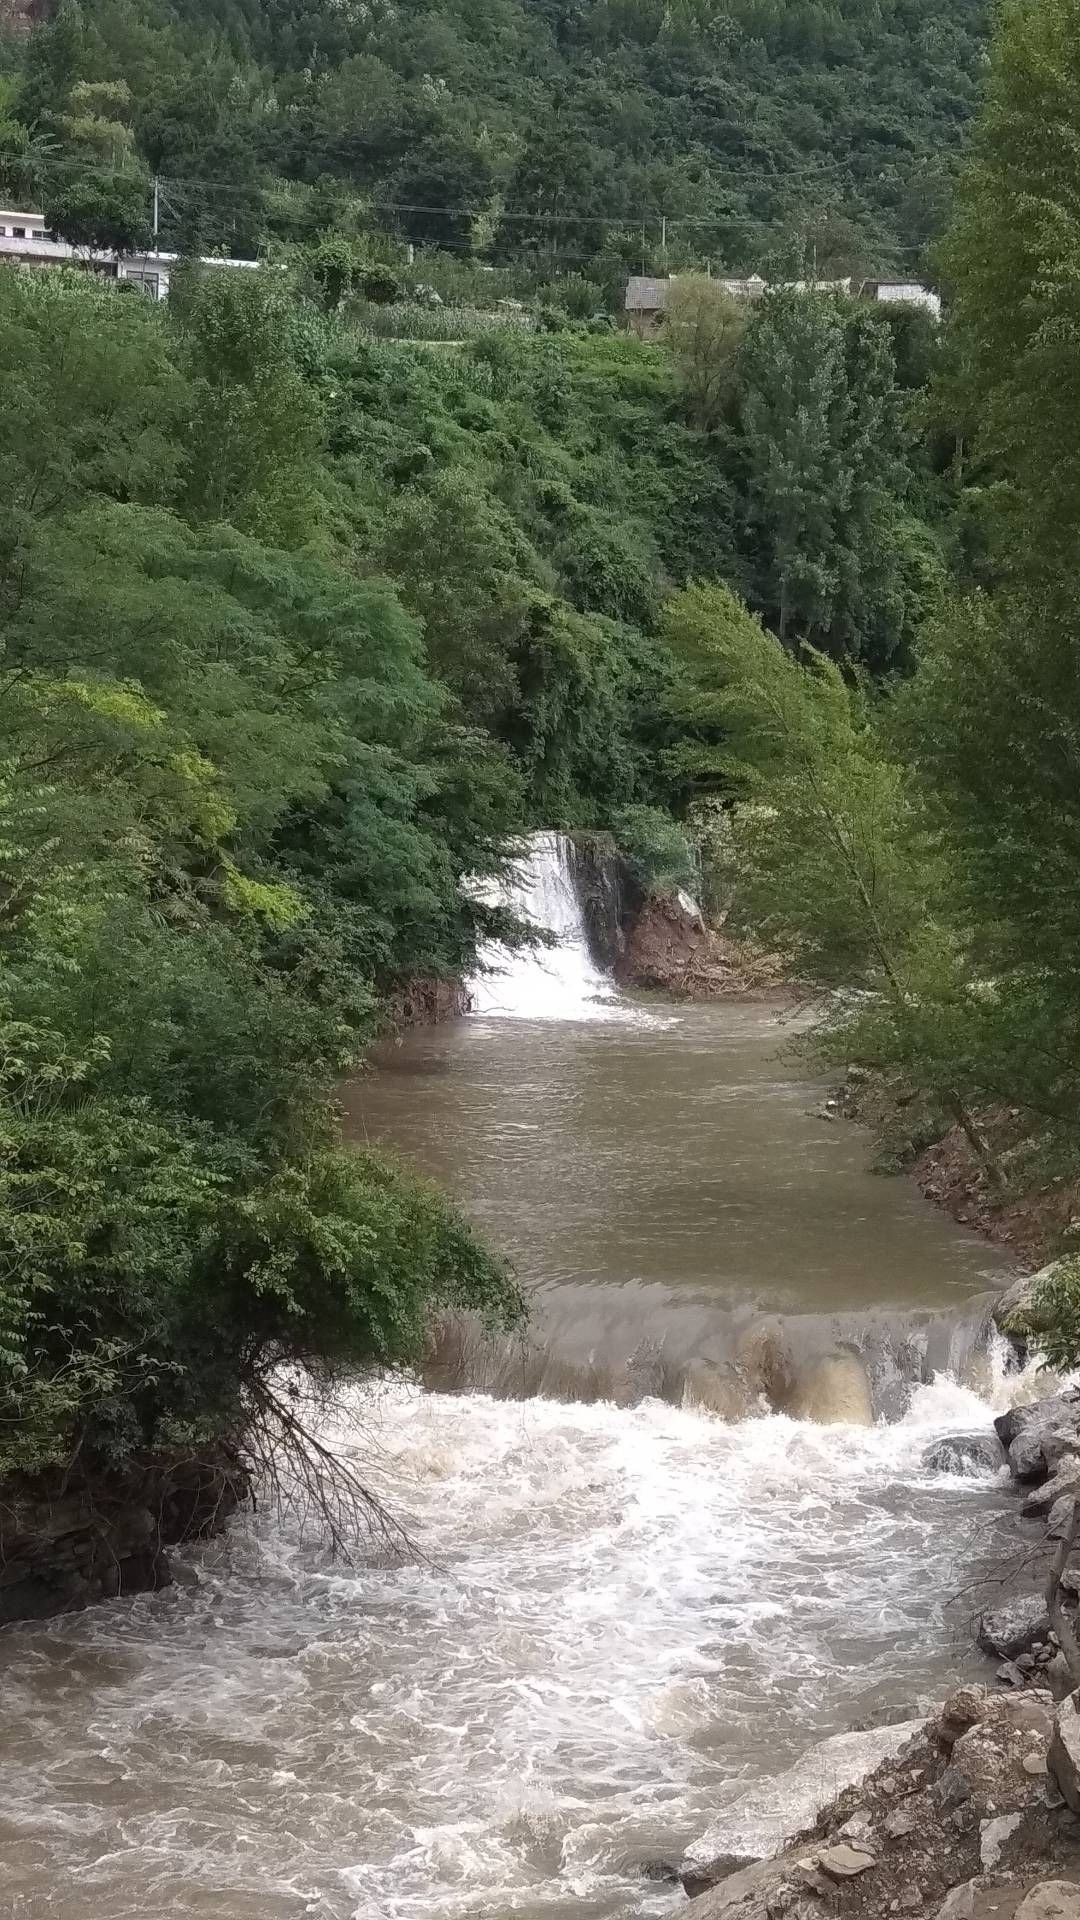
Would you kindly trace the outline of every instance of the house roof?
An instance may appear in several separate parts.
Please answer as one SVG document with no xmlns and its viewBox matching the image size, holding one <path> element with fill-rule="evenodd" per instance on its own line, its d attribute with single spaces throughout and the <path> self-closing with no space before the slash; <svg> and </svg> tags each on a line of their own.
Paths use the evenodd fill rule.
<svg viewBox="0 0 1080 1920">
<path fill-rule="evenodd" d="M 661 312 L 666 306 L 670 281 L 666 278 L 659 278 L 648 276 L 631 276 L 628 281 L 625 299 L 626 311 Z"/>
</svg>

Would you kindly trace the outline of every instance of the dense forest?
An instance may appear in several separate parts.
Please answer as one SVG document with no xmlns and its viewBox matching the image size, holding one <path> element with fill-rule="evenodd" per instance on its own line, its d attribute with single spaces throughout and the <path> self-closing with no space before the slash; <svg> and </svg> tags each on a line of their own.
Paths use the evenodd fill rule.
<svg viewBox="0 0 1080 1920">
<path fill-rule="evenodd" d="M 824 273 L 913 271 L 942 225 L 984 61 L 985 8 L 981 0 L 715 0 L 438 0 L 438 4 L 299 4 L 279 0 L 64 0 L 29 42 L 14 34 L 0 81 L 0 191 L 10 199 L 43 198 L 50 218 L 67 232 L 132 241 L 150 232 L 153 176 L 159 177 L 159 228 L 167 244 L 248 254 L 333 232 L 360 238 L 373 259 L 401 260 L 403 241 L 452 255 L 466 266 L 512 267 L 532 285 L 579 272 L 609 299 L 617 298 L 627 269 L 708 263 L 730 269 L 803 259 Z"/>
<path fill-rule="evenodd" d="M 808 211 L 868 264 L 921 245 L 943 210 L 982 51 L 978 13 L 809 8 L 650 15 L 645 7 L 227 15 L 65 0 L 52 19 L 8 44 L 0 154 L 10 195 L 42 192 L 73 233 L 122 236 L 143 222 L 153 168 L 184 256 L 162 307 L 79 273 L 0 273 L 0 622 L 3 640 L 0 773 L 0 1474 L 95 1470 L 276 1421 L 283 1360 L 318 1369 L 415 1361 L 435 1309 L 466 1304 L 504 1325 L 521 1315 L 515 1283 L 436 1194 L 378 1156 L 337 1147 L 333 1086 L 362 1057 L 402 982 L 467 972 L 485 935 L 522 936 L 471 882 L 503 872 L 519 835 L 538 825 L 605 832 L 656 886 L 695 877 L 810 987 L 861 989 L 830 1002 L 820 1044 L 894 1076 L 923 1128 L 959 1127 L 992 1191 L 1074 1178 L 1078 1163 L 1072 860 L 1076 809 L 1074 302 L 1077 0 L 1016 0 L 1002 18 L 988 92 L 942 254 L 955 299 L 943 333 L 922 312 L 791 287 L 744 308 L 706 276 L 680 275 L 660 344 L 616 333 L 601 306 L 629 259 L 629 207 L 697 209 L 731 264 L 739 253 L 719 204 L 738 208 L 748 259 L 808 238 Z M 409 235 L 426 246 L 421 269 L 474 288 L 500 260 L 533 277 L 529 326 L 495 308 L 474 338 L 380 339 L 370 313 L 394 301 Z M 272 247 L 259 273 L 200 268 L 195 243 Z M 796 182 L 813 150 L 836 172 L 836 201 Z"/>
</svg>

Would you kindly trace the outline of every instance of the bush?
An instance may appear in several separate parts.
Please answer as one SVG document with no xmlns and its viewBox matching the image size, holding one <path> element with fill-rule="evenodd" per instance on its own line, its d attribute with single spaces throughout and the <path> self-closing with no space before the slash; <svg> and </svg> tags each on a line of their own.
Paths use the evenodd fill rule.
<svg viewBox="0 0 1080 1920">
<path fill-rule="evenodd" d="M 648 806 L 631 806 L 613 815 L 612 825 L 619 847 L 647 892 L 666 892 L 678 888 L 693 889 L 697 886 L 698 876 L 693 850 L 685 833 L 671 815 L 660 809 Z"/>
</svg>

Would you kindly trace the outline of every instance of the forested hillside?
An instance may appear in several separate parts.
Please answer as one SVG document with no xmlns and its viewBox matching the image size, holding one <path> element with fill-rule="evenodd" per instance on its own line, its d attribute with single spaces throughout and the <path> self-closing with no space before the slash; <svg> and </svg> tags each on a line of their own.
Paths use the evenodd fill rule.
<svg viewBox="0 0 1080 1920">
<path fill-rule="evenodd" d="M 334 231 L 363 236 L 376 251 L 405 240 L 546 279 L 579 271 L 615 299 L 627 268 L 712 262 L 714 268 L 809 262 L 823 272 L 913 270 L 942 223 L 982 68 L 986 9 L 982 0 L 677 0 L 439 0 L 439 4 L 299 5 L 280 0 L 65 0 L 31 38 L 9 34 L 0 110 L 0 192 L 10 198 L 42 197 L 65 230 L 140 237 L 150 226 L 150 174 L 160 176 L 161 232 L 168 243 L 248 253 Z"/>
</svg>

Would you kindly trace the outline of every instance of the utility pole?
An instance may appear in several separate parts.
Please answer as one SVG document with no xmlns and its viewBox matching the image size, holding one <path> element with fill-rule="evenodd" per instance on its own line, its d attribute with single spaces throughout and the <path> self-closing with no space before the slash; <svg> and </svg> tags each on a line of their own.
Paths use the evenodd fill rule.
<svg viewBox="0 0 1080 1920">
<path fill-rule="evenodd" d="M 667 222 L 666 215 L 661 215 L 661 250 L 663 259 L 666 266 L 667 254 Z"/>
<path fill-rule="evenodd" d="M 159 182 L 158 177 L 155 173 L 153 180 L 153 206 L 152 219 L 153 249 L 155 253 L 159 250 Z"/>
</svg>

